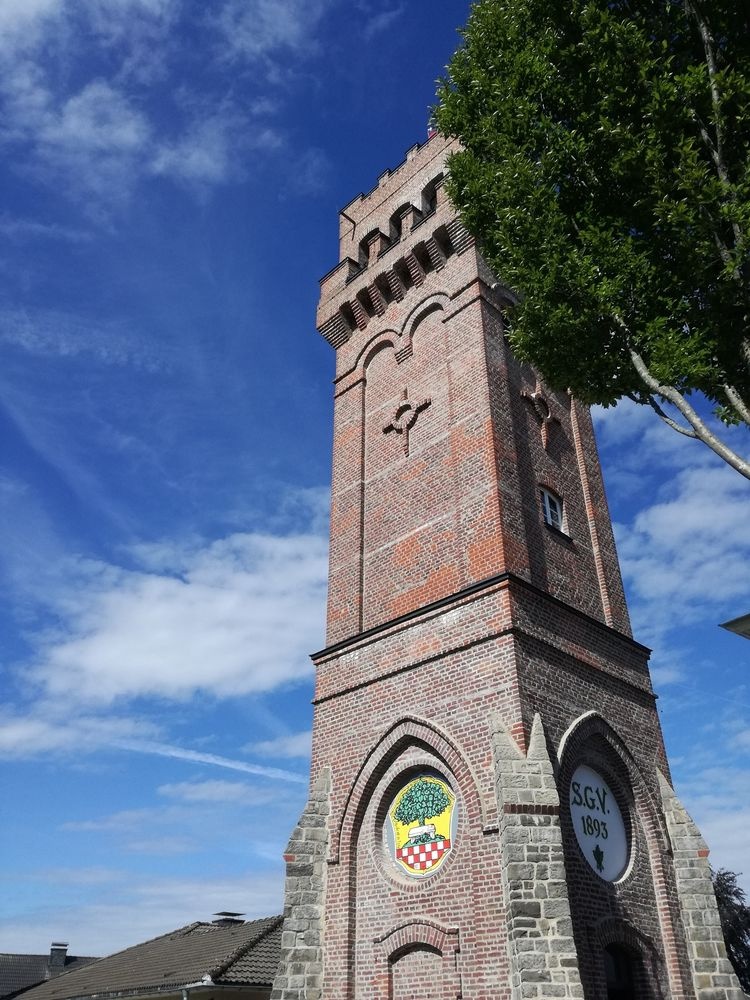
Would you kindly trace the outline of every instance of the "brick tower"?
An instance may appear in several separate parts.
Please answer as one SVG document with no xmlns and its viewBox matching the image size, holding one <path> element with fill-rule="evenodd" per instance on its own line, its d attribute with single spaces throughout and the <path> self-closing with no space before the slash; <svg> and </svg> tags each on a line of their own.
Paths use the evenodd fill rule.
<svg viewBox="0 0 750 1000">
<path fill-rule="evenodd" d="M 520 998 L 740 998 L 741 994 L 725 956 L 703 840 L 673 793 L 644 648 L 632 639 L 589 413 L 566 394 L 549 391 L 531 368 L 516 362 L 503 335 L 503 309 L 509 294 L 490 272 L 441 189 L 449 143 L 436 135 L 340 213 L 340 263 L 322 280 L 318 327 L 337 353 L 327 648 L 313 657 L 317 670 L 310 800 L 289 843 L 282 960 L 272 996 L 278 1000 L 398 1000 Z"/>
</svg>

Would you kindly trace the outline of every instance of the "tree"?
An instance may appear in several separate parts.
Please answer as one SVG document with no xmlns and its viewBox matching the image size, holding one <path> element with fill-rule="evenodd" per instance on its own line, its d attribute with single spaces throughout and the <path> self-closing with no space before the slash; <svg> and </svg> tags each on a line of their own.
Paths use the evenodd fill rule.
<svg viewBox="0 0 750 1000">
<path fill-rule="evenodd" d="M 509 311 L 510 339 L 518 356 L 533 363 L 553 388 L 568 389 L 582 401 L 610 406 L 623 396 L 651 406 L 672 428 L 704 442 L 740 473 L 750 479 L 750 463 L 710 429 L 695 404 L 694 393 L 705 395 L 722 421 L 750 428 L 750 12 L 730 0 L 626 0 L 480 0 L 473 7 L 463 40 L 439 86 L 436 125 L 446 135 L 460 139 L 463 149 L 450 157 L 448 192 L 493 270 L 517 293 Z"/>
<path fill-rule="evenodd" d="M 738 875 L 724 868 L 711 873 L 718 906 L 725 943 L 728 955 L 744 991 L 750 994 L 750 909 L 747 905 L 744 891 L 737 883 Z"/>
<path fill-rule="evenodd" d="M 436 782 L 421 777 L 411 785 L 403 796 L 394 814 L 395 819 L 402 824 L 418 823 L 423 827 L 427 819 L 438 817 L 450 804 L 450 799 L 441 786 Z M 408 842 L 411 846 L 434 839 L 447 839 L 441 835 L 422 834 Z"/>
</svg>

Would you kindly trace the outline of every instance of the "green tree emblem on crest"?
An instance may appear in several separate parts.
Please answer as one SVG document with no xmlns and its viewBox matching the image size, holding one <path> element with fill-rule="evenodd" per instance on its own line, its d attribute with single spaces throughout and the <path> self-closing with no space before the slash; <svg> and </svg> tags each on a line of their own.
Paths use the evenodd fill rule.
<svg viewBox="0 0 750 1000">
<path fill-rule="evenodd" d="M 438 816 L 450 806 L 451 800 L 439 783 L 421 777 L 410 786 L 401 799 L 398 806 L 393 814 L 395 819 L 402 824 L 417 823 L 423 827 L 427 820 Z M 434 840 L 447 839 L 443 834 L 422 833 L 403 846 L 414 846 Z"/>
</svg>

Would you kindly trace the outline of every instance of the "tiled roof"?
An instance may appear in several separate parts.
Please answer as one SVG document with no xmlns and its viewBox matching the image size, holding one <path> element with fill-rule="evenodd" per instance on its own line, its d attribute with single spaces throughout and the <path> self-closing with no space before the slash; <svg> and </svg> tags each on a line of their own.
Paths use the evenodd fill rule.
<svg viewBox="0 0 750 1000">
<path fill-rule="evenodd" d="M 24 1000 L 70 1000 L 81 997 L 152 994 L 172 991 L 190 984 L 207 983 L 261 986 L 271 984 L 279 961 L 282 917 L 276 916 L 231 925 L 197 922 L 102 959 L 81 970 L 60 976 L 24 994 Z"/>
<path fill-rule="evenodd" d="M 11 997 L 18 993 L 38 984 L 45 982 L 49 975 L 50 953 L 39 955 L 0 953 L 0 998 Z M 84 957 L 66 956 L 63 972 L 79 968 L 96 960 L 92 957 Z"/>
<path fill-rule="evenodd" d="M 282 925 L 280 917 L 274 927 L 252 947 L 236 959 L 222 975 L 218 981 L 222 983 L 241 984 L 257 984 L 272 983 L 279 963 L 280 957 Z"/>
</svg>

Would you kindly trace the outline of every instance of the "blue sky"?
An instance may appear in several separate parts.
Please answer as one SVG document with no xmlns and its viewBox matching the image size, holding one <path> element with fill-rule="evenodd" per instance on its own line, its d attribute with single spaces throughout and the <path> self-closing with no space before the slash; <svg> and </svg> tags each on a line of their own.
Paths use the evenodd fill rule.
<svg viewBox="0 0 750 1000">
<path fill-rule="evenodd" d="M 313 329 L 318 278 L 337 261 L 337 211 L 424 136 L 435 80 L 452 51 L 469 3 L 381 0 L 1 0 L 0 5 L 0 403 L 0 657 L 3 691 L 0 750 L 4 814 L 0 836 L 0 948 L 43 953 L 52 939 L 69 941 L 73 954 L 102 954 L 223 909 L 265 915 L 282 907 L 282 849 L 306 796 L 312 674 L 307 653 L 323 646 L 327 500 L 330 465 L 332 351 Z M 720 631 L 715 624 L 750 610 L 748 484 L 700 448 L 658 425 L 652 414 L 624 406 L 597 415 L 604 466 L 637 638 L 651 646 L 659 703 L 679 791 L 705 830 L 716 863 L 750 874 L 750 643 Z"/>
</svg>

